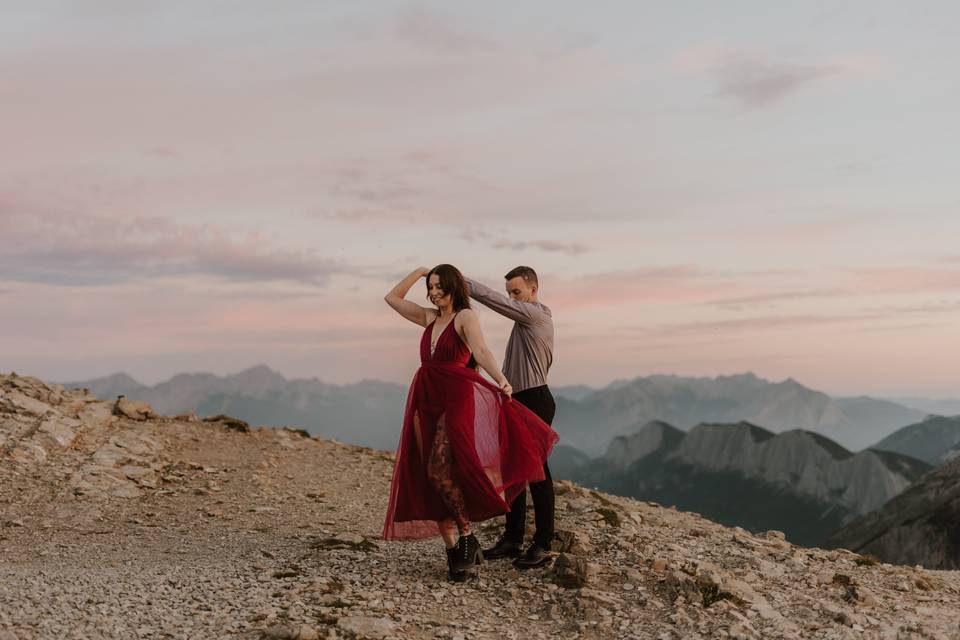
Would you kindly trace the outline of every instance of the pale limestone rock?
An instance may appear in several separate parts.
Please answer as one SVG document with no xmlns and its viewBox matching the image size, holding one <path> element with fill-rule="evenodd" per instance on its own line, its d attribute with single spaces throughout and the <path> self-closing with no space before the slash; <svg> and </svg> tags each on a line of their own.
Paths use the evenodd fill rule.
<svg viewBox="0 0 960 640">
<path fill-rule="evenodd" d="M 337 622 L 337 626 L 344 630 L 354 634 L 358 636 L 377 640 L 393 634 L 396 625 L 393 621 L 387 618 L 380 618 L 369 616 L 347 616 L 340 618 Z"/>
<path fill-rule="evenodd" d="M 0 405 L 4 405 L 8 411 L 25 413 L 29 415 L 39 417 L 45 415 L 50 409 L 48 404 L 25 394 L 17 390 L 0 392 Z"/>
<path fill-rule="evenodd" d="M 153 409 L 146 402 L 128 399 L 124 396 L 119 396 L 113 406 L 113 413 L 118 416 L 140 421 L 145 420 L 155 415 Z"/>
</svg>

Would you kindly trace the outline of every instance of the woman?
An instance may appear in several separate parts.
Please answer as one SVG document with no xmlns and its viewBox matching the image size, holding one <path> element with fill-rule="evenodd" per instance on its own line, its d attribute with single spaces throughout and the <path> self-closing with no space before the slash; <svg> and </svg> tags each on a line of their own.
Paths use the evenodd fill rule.
<svg viewBox="0 0 960 640">
<path fill-rule="evenodd" d="M 472 523 L 505 513 L 513 499 L 532 481 L 544 480 L 543 464 L 558 438 L 553 430 L 523 405 L 509 400 L 512 390 L 486 344 L 475 312 L 471 309 L 468 288 L 459 270 L 444 263 L 432 269 L 420 268 L 409 274 L 384 297 L 387 303 L 406 319 L 425 327 L 420 344 L 421 366 L 411 383 L 395 465 L 389 505 L 383 534 L 385 539 L 413 539 L 441 535 L 446 546 L 450 578 L 465 579 L 482 560 L 479 543 L 472 531 Z M 436 308 L 427 308 L 403 299 L 414 283 L 424 276 L 427 280 L 428 298 Z M 495 380 L 498 386 L 489 383 L 472 366 L 475 362 Z"/>
</svg>

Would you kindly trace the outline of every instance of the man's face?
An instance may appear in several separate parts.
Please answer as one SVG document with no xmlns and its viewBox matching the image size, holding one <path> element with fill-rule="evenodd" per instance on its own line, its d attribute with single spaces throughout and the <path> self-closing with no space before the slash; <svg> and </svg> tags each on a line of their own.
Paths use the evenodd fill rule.
<svg viewBox="0 0 960 640">
<path fill-rule="evenodd" d="M 536 287 L 532 285 L 519 276 L 506 281 L 506 291 L 509 297 L 515 300 L 526 302 L 535 301 L 536 291 Z"/>
</svg>

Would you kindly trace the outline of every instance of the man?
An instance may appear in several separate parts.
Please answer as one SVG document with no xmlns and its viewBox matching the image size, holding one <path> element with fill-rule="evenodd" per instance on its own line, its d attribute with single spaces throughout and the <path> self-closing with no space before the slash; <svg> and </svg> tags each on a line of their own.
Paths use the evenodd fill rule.
<svg viewBox="0 0 960 640">
<path fill-rule="evenodd" d="M 547 385 L 547 375 L 553 359 L 554 330 L 551 310 L 538 301 L 538 276 L 531 267 L 519 266 L 506 274 L 506 296 L 466 277 L 473 299 L 515 322 L 507 345 L 503 368 L 503 373 L 513 388 L 513 398 L 530 409 L 546 423 L 551 425 L 555 412 L 555 401 Z M 514 565 L 523 569 L 542 566 L 550 560 L 549 551 L 554 532 L 555 499 L 551 474 L 545 461 L 544 467 L 545 481 L 529 484 L 534 506 L 536 530 L 530 545 L 523 552 L 526 512 L 526 492 L 521 493 L 510 507 L 504 532 L 492 548 L 483 550 L 486 559 L 515 558 Z"/>
</svg>

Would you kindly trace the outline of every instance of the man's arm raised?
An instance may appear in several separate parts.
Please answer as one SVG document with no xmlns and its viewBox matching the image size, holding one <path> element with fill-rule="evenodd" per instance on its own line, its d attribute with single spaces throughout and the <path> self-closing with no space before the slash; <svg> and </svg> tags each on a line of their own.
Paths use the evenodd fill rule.
<svg viewBox="0 0 960 640">
<path fill-rule="evenodd" d="M 536 305 L 515 300 L 484 285 L 470 278 L 464 278 L 470 289 L 471 297 L 494 311 L 510 319 L 523 324 L 530 324 L 536 316 L 542 313 Z"/>
</svg>

